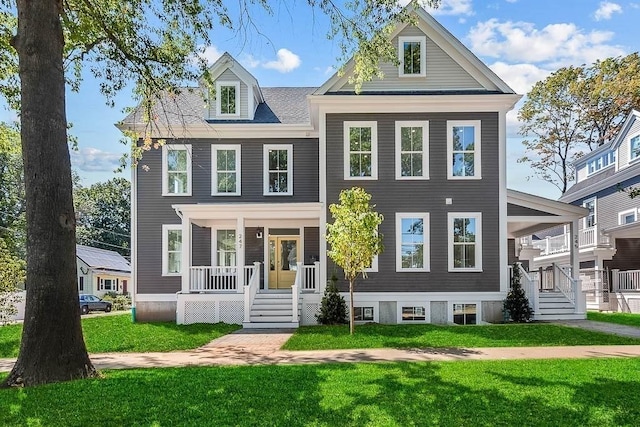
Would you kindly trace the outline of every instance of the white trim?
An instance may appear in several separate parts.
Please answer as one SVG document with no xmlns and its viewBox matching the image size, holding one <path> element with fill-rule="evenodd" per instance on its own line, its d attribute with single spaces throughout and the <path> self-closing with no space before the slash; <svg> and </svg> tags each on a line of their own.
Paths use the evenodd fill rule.
<svg viewBox="0 0 640 427">
<path fill-rule="evenodd" d="M 447 230 L 448 236 L 448 272 L 482 272 L 482 262 L 483 258 L 482 253 L 482 212 L 448 212 L 448 226 Z M 472 218 L 476 220 L 475 229 L 475 267 L 471 268 L 454 268 L 454 240 L 453 231 L 454 219 L 457 218 Z M 506 264 L 505 266 L 500 266 L 500 268 L 506 268 Z"/>
<path fill-rule="evenodd" d="M 632 144 L 632 139 L 637 138 L 639 139 L 639 144 L 640 142 L 640 132 L 639 132 L 632 135 L 628 136 L 629 146 L 629 154 L 628 163 L 631 164 L 640 161 L 640 154 L 639 152 L 637 156 L 633 157 Z M 638 148 L 640 151 L 640 146 Z"/>
<path fill-rule="evenodd" d="M 162 146 L 162 196 L 192 196 L 192 148 L 191 144 L 167 144 Z M 187 188 L 185 193 L 170 193 L 168 186 L 168 151 L 186 151 L 187 155 L 187 171 L 186 169 L 187 177 Z"/>
<path fill-rule="evenodd" d="M 378 180 L 378 136 L 377 121 L 345 121 L 343 124 L 343 141 L 344 155 L 343 160 L 344 176 L 344 180 Z M 360 176 L 354 177 L 350 175 L 350 128 L 366 128 L 371 128 L 371 176 Z"/>
<path fill-rule="evenodd" d="M 506 296 L 506 292 L 413 292 L 361 292 L 356 290 L 354 300 L 360 303 L 374 301 L 430 301 L 468 302 L 479 301 L 497 301 L 502 302 Z"/>
<path fill-rule="evenodd" d="M 598 197 L 594 196 L 583 200 L 581 206 L 588 210 L 588 208 L 584 205 L 587 203 L 593 201 L 593 224 L 589 226 L 587 225 L 587 221 L 589 216 L 588 212 L 582 219 L 582 228 L 585 229 L 591 227 L 596 226 L 598 222 L 597 219 L 597 198 Z"/>
<path fill-rule="evenodd" d="M 429 121 L 395 121 L 395 176 L 396 180 L 429 180 Z M 402 176 L 402 164 L 401 160 L 402 152 L 402 139 L 401 132 L 404 127 L 421 127 L 423 136 L 422 141 L 422 176 Z"/>
<path fill-rule="evenodd" d="M 396 272 L 430 272 L 430 213 L 396 213 L 396 222 L 395 226 L 396 240 Z M 419 218 L 423 220 L 423 268 L 402 268 L 402 219 L 408 219 L 410 218 Z"/>
<path fill-rule="evenodd" d="M 241 98 L 240 95 L 240 81 L 216 81 L 216 118 L 238 118 L 240 115 L 241 106 L 240 103 Z M 222 87 L 235 87 L 235 106 L 236 110 L 235 113 L 227 113 L 223 114 L 221 111 L 221 98 L 220 96 Z"/>
<path fill-rule="evenodd" d="M 169 294 L 137 294 L 135 299 L 139 302 L 172 302 L 177 301 L 177 296 L 174 292 Z"/>
<path fill-rule="evenodd" d="M 398 39 L 398 51 L 399 67 L 398 69 L 399 77 L 403 78 L 412 77 L 426 77 L 426 36 L 399 36 Z M 420 73 L 405 74 L 404 69 L 404 42 L 416 42 L 420 43 Z"/>
<path fill-rule="evenodd" d="M 508 291 L 510 287 L 510 280 L 507 268 L 508 262 L 508 237 L 509 233 L 508 226 L 508 202 L 510 193 L 506 186 L 506 113 L 500 112 L 498 123 L 498 175 L 499 189 L 498 193 L 499 199 L 498 203 L 499 215 L 498 229 L 499 231 L 499 264 L 500 290 L 504 292 Z"/>
<path fill-rule="evenodd" d="M 320 274 L 320 282 L 318 285 L 319 294 L 323 294 L 327 283 L 327 245 L 326 238 L 327 208 L 326 210 L 327 202 L 326 198 L 327 191 L 326 187 L 327 183 L 326 133 L 326 113 L 323 108 L 319 108 L 319 117 L 318 121 L 319 133 L 319 201 L 322 208 L 320 213 L 319 230 L 320 241 L 319 246 L 319 260 L 321 263 Z"/>
<path fill-rule="evenodd" d="M 460 301 L 447 301 L 448 307 L 447 306 L 448 322 L 453 324 L 454 315 L 454 311 L 453 304 L 473 305 L 477 306 L 476 307 L 476 321 L 475 325 L 479 325 L 483 323 L 482 318 L 482 301 L 466 300 Z"/>
<path fill-rule="evenodd" d="M 185 266 L 181 265 L 181 272 L 173 273 L 168 272 L 168 231 L 178 231 L 183 232 L 182 224 L 163 224 L 162 227 L 162 276 L 181 276 Z M 181 243 L 182 247 L 181 252 L 181 263 L 182 265 L 182 251 L 186 250 L 182 243 L 183 239 L 181 237 Z"/>
<path fill-rule="evenodd" d="M 623 224 L 622 219 L 629 214 L 633 214 L 634 218 L 633 222 L 637 221 L 638 209 L 636 208 L 632 208 L 618 213 L 618 225 L 626 225 L 631 223 L 624 223 Z"/>
<path fill-rule="evenodd" d="M 211 194 L 214 196 L 241 196 L 241 145 L 237 144 L 229 145 L 224 145 L 212 144 L 211 149 L 211 156 L 212 168 L 211 166 L 212 181 Z M 217 152 L 224 150 L 235 150 L 235 163 L 236 185 L 236 191 L 231 193 L 222 193 L 217 191 L 218 185 L 217 177 L 218 173 L 217 166 Z"/>
<path fill-rule="evenodd" d="M 366 273 L 377 273 L 379 270 L 379 265 L 378 261 L 379 255 L 375 255 L 372 260 L 371 267 L 369 268 L 365 268 L 364 271 Z"/>
<path fill-rule="evenodd" d="M 131 215 L 130 221 L 131 221 L 131 266 L 131 288 L 130 293 L 132 301 L 131 302 L 133 308 L 138 300 L 137 293 L 137 245 L 138 241 L 137 212 L 137 176 L 138 168 L 131 168 Z"/>
<path fill-rule="evenodd" d="M 481 173 L 482 156 L 481 155 L 481 120 L 447 120 L 447 179 L 452 180 L 478 180 L 482 178 Z M 453 176 L 453 170 L 452 157 L 454 153 L 453 146 L 453 127 L 467 127 L 472 125 L 474 128 L 474 148 L 473 152 L 474 156 L 474 175 L 470 176 Z"/>
<path fill-rule="evenodd" d="M 263 195 L 268 196 L 288 196 L 293 195 L 294 186 L 293 185 L 293 163 L 294 159 L 293 146 L 292 144 L 265 144 L 263 147 Z M 287 151 L 287 192 L 269 192 L 269 157 L 268 159 L 269 150 L 276 150 L 280 151 L 285 150 Z"/>
</svg>

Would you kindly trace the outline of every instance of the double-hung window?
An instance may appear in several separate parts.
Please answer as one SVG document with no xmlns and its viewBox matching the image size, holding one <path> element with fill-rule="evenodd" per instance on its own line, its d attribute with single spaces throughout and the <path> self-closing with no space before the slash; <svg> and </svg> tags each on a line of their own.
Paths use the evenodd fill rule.
<svg viewBox="0 0 640 427">
<path fill-rule="evenodd" d="M 447 170 L 449 179 L 481 179 L 481 122 L 479 121 L 447 121 L 447 149 L 448 153 Z"/>
<path fill-rule="evenodd" d="M 428 213 L 396 213 L 396 271 L 401 272 L 406 271 L 425 272 L 429 272 L 429 261 L 430 257 L 429 252 L 429 238 L 430 230 Z"/>
<path fill-rule="evenodd" d="M 427 121 L 397 121 L 395 124 L 395 151 L 396 179 L 429 179 L 428 136 L 429 130 Z"/>
<path fill-rule="evenodd" d="M 173 144 L 162 146 L 162 162 L 163 183 L 162 192 L 163 196 L 191 196 L 191 145 Z"/>
<path fill-rule="evenodd" d="M 293 145 L 265 145 L 263 154 L 264 162 L 263 166 L 264 170 L 264 195 L 293 195 Z"/>
<path fill-rule="evenodd" d="M 344 180 L 369 179 L 377 180 L 377 122 L 373 121 L 352 122 L 346 121 L 344 124 Z"/>
<path fill-rule="evenodd" d="M 212 145 L 212 163 L 213 167 L 212 176 L 212 195 L 230 195 L 235 196 L 241 194 L 241 149 L 240 145 Z"/>
<path fill-rule="evenodd" d="M 583 202 L 583 207 L 588 209 L 588 214 L 584 218 L 584 224 L 583 228 L 588 228 L 596 226 L 596 198 L 592 198 Z"/>
<path fill-rule="evenodd" d="M 634 160 L 635 159 L 640 158 L 640 135 L 636 135 L 630 139 L 630 160 Z"/>
<path fill-rule="evenodd" d="M 482 213 L 465 213 L 448 213 L 448 233 L 449 271 L 482 271 Z"/>
<path fill-rule="evenodd" d="M 232 229 L 227 229 L 225 230 L 217 230 L 217 266 L 222 267 L 232 267 L 237 265 L 236 236 L 236 232 Z"/>
<path fill-rule="evenodd" d="M 398 51 L 400 65 L 399 72 L 400 77 L 426 77 L 426 37 L 422 36 L 405 36 L 398 38 L 399 42 Z"/>
<path fill-rule="evenodd" d="M 632 223 L 636 221 L 637 219 L 637 210 L 638 209 L 634 208 L 632 209 L 626 210 L 619 213 L 618 216 L 619 221 L 619 225 L 623 225 Z"/>
<path fill-rule="evenodd" d="M 230 82 L 218 81 L 216 84 L 216 115 L 219 117 L 236 117 L 240 115 L 240 82 Z"/>
<path fill-rule="evenodd" d="M 163 225 L 163 233 L 162 248 L 163 254 L 162 263 L 164 276 L 179 275 L 182 271 L 181 265 L 182 263 L 182 226 L 178 224 L 179 225 Z"/>
</svg>

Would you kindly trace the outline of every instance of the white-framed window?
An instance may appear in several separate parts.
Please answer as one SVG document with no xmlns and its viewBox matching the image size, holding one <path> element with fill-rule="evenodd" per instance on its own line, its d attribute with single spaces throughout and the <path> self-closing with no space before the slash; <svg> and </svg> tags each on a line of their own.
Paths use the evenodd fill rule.
<svg viewBox="0 0 640 427">
<path fill-rule="evenodd" d="M 452 310 L 452 320 L 454 324 L 463 325 L 474 325 L 478 324 L 479 316 L 478 304 L 474 303 L 453 303 Z"/>
<path fill-rule="evenodd" d="M 589 210 L 588 214 L 584 217 L 583 222 L 583 228 L 588 228 L 593 227 L 597 224 L 596 209 L 596 197 L 583 201 L 582 206 Z"/>
<path fill-rule="evenodd" d="M 449 271 L 454 272 L 460 271 L 477 272 L 482 271 L 482 213 L 459 212 L 459 213 L 448 213 L 448 247 Z"/>
<path fill-rule="evenodd" d="M 640 158 L 640 135 L 637 135 L 630 138 L 630 150 L 629 157 L 630 155 L 630 160 L 634 160 L 638 158 Z"/>
<path fill-rule="evenodd" d="M 115 290 L 114 284 L 112 279 L 104 279 L 103 284 L 103 289 L 108 291 Z"/>
<path fill-rule="evenodd" d="M 236 234 L 235 229 L 220 229 L 216 231 L 216 262 L 218 267 L 230 267 L 237 266 Z"/>
<path fill-rule="evenodd" d="M 429 130 L 428 121 L 395 121 L 395 153 L 396 179 L 429 179 Z"/>
<path fill-rule="evenodd" d="M 398 58 L 400 63 L 399 70 L 399 77 L 426 77 L 426 36 L 402 36 L 398 38 Z"/>
<path fill-rule="evenodd" d="M 410 321 L 414 321 L 425 322 L 426 320 L 426 310 L 425 306 L 415 305 L 417 306 L 402 306 L 401 311 L 401 320 L 404 322 Z"/>
<path fill-rule="evenodd" d="M 293 145 L 264 145 L 263 157 L 264 161 L 263 167 L 264 173 L 264 195 L 293 195 Z"/>
<path fill-rule="evenodd" d="M 590 160 L 587 164 L 587 175 L 590 175 L 615 164 L 615 151 L 611 151 L 595 159 Z"/>
<path fill-rule="evenodd" d="M 396 272 L 426 272 L 430 271 L 430 228 L 429 213 L 396 213 Z"/>
<path fill-rule="evenodd" d="M 191 196 L 192 182 L 192 161 L 191 157 L 192 152 L 191 145 L 177 144 L 171 144 L 162 146 L 162 172 L 163 176 L 162 191 L 162 196 Z"/>
<path fill-rule="evenodd" d="M 163 276 L 176 276 L 181 274 L 182 270 L 182 227 L 179 223 L 175 225 L 163 225 L 162 254 L 163 252 L 162 265 Z"/>
<path fill-rule="evenodd" d="M 375 255 L 372 260 L 371 265 L 369 268 L 365 268 L 364 272 L 370 273 L 372 272 L 377 273 L 378 271 L 378 255 Z"/>
<path fill-rule="evenodd" d="M 637 208 L 626 210 L 618 213 L 618 219 L 619 225 L 629 224 L 634 222 L 637 221 Z"/>
<path fill-rule="evenodd" d="M 221 196 L 236 196 L 241 195 L 241 145 L 212 145 L 212 195 Z"/>
<path fill-rule="evenodd" d="M 378 170 L 377 165 L 377 122 L 373 121 L 344 121 L 344 180 L 373 180 L 377 179 Z"/>
<path fill-rule="evenodd" d="M 240 83 L 236 81 L 216 81 L 216 116 L 221 117 L 236 117 L 240 115 Z"/>
<path fill-rule="evenodd" d="M 448 175 L 448 179 L 481 179 L 481 121 L 477 120 L 471 120 L 467 121 L 447 121 L 447 142 L 448 162 L 447 167 Z"/>
<path fill-rule="evenodd" d="M 354 307 L 354 320 L 357 321 L 374 321 L 374 308 L 372 307 Z"/>
</svg>

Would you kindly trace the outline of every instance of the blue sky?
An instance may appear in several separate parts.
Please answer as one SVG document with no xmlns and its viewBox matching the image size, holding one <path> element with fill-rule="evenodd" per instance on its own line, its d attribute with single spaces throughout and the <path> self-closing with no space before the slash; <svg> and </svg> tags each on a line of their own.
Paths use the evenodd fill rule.
<svg viewBox="0 0 640 427">
<path fill-rule="evenodd" d="M 544 78 L 559 67 L 592 63 L 597 59 L 627 54 L 640 50 L 640 40 L 637 36 L 637 23 L 640 17 L 640 1 L 560 0 L 442 0 L 442 7 L 432 13 L 441 23 L 519 93 L 525 94 L 535 82 Z M 327 39 L 328 21 L 318 12 L 312 13 L 303 0 L 285 1 L 275 3 L 272 17 L 256 8 L 251 16 L 263 35 L 251 33 L 244 37 L 226 30 L 216 30 L 212 35 L 213 45 L 207 48 L 206 57 L 213 62 L 225 50 L 237 58 L 258 80 L 262 86 L 319 86 L 333 74 L 339 52 L 336 42 Z M 73 123 L 72 133 L 78 138 L 78 151 L 72 153 L 72 163 L 86 185 L 111 178 L 121 156 L 128 149 L 119 143 L 121 135 L 113 124 L 124 117 L 123 108 L 131 106 L 132 102 L 127 92 L 117 96 L 115 108 L 108 108 L 98 90 L 98 83 L 87 76 L 79 93 L 69 93 L 67 99 L 68 120 Z M 560 196 L 556 188 L 536 178 L 526 179 L 531 173 L 530 168 L 515 161 L 524 154 L 517 132 L 517 110 L 508 115 L 508 187 L 552 198 Z M 0 120 L 8 121 L 16 118 L 13 113 L 0 109 Z M 234 8 L 237 2 L 225 2 Z M 232 19 L 236 12 L 230 10 Z"/>
</svg>

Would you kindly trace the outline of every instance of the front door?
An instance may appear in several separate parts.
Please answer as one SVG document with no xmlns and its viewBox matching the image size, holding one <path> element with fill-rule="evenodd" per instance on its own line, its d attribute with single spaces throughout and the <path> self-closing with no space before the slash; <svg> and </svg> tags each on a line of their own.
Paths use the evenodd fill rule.
<svg viewBox="0 0 640 427">
<path fill-rule="evenodd" d="M 300 252 L 299 237 L 295 236 L 269 236 L 269 276 L 268 281 L 269 285 L 269 289 L 290 289 L 294 283 L 297 270 L 297 262 L 300 257 Z"/>
</svg>

